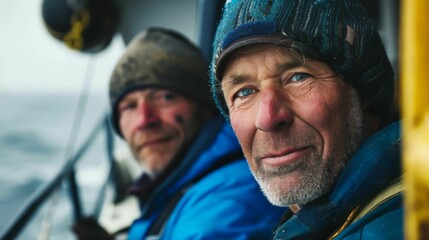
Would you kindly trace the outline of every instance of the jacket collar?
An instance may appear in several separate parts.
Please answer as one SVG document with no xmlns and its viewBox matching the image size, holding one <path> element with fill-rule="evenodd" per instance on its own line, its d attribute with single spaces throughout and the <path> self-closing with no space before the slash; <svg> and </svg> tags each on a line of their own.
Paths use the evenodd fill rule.
<svg viewBox="0 0 429 240">
<path fill-rule="evenodd" d="M 276 230 L 275 239 L 325 239 L 344 223 L 351 212 L 361 204 L 369 201 L 377 194 L 398 178 L 401 176 L 400 130 L 400 122 L 395 122 L 373 135 L 364 142 L 359 149 L 348 163 L 341 173 L 332 191 L 326 195 L 312 202 L 307 204 L 297 214 L 292 214 L 290 210 L 287 211 L 282 220 L 280 227 Z"/>
</svg>

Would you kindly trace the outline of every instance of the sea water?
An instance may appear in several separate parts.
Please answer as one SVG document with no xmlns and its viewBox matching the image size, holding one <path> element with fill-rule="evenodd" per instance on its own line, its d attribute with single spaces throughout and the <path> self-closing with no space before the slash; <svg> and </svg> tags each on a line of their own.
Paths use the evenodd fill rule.
<svg viewBox="0 0 429 240">
<path fill-rule="evenodd" d="M 0 93 L 0 233 L 4 230 L 23 208 L 23 207 L 36 192 L 55 176 L 70 156 L 70 149 L 76 150 L 84 141 L 92 130 L 100 121 L 107 112 L 107 96 L 101 95 L 57 94 L 26 94 Z M 49 199 L 37 213 L 28 223 L 25 231 L 19 235 L 17 239 L 40 239 L 44 232 L 49 233 L 49 239 L 75 239 L 69 230 L 74 218 L 73 209 L 68 199 L 67 185 L 65 182 L 53 197 Z M 78 180 L 81 186 L 80 193 L 85 215 L 91 214 L 92 208 L 87 204 L 92 203 L 97 196 L 97 190 L 103 182 L 103 178 L 107 171 L 107 161 L 105 143 L 105 139 L 101 133 L 93 146 L 79 163 Z"/>
</svg>

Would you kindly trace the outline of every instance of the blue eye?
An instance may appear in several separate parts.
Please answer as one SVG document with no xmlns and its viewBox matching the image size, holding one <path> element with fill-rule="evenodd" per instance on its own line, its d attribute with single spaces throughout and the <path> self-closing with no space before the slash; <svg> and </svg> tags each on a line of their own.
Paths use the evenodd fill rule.
<svg viewBox="0 0 429 240">
<path fill-rule="evenodd" d="M 250 88 L 245 88 L 240 90 L 236 93 L 236 97 L 241 97 L 239 98 L 245 97 L 254 93 L 255 93 L 255 90 Z"/>
<path fill-rule="evenodd" d="M 296 73 L 289 79 L 293 82 L 295 82 L 300 81 L 309 77 L 310 77 L 310 75 L 306 73 Z"/>
<path fill-rule="evenodd" d="M 152 96 L 151 100 L 154 105 L 161 107 L 168 106 L 171 104 L 176 103 L 180 99 L 179 95 L 174 92 L 167 90 L 160 90 L 156 92 L 154 96 Z"/>
<path fill-rule="evenodd" d="M 161 97 L 165 100 L 169 100 L 167 101 L 174 100 L 177 96 L 177 95 L 173 93 L 166 93 Z"/>
<path fill-rule="evenodd" d="M 119 104 L 118 109 L 119 112 L 123 112 L 129 110 L 135 109 L 137 105 L 137 103 L 133 102 L 126 102 Z"/>
</svg>

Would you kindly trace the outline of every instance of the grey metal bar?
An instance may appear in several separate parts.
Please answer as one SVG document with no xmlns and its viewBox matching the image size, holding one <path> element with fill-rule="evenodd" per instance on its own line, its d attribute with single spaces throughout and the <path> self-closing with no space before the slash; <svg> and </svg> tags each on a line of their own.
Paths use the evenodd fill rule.
<svg viewBox="0 0 429 240">
<path fill-rule="evenodd" d="M 7 226 L 0 235 L 0 239 L 15 239 L 22 230 L 40 207 L 53 192 L 59 187 L 63 180 L 67 179 L 72 173 L 75 165 L 82 156 L 86 151 L 94 140 L 99 131 L 101 130 L 104 125 L 105 118 L 104 116 L 102 122 L 97 125 L 89 136 L 86 140 L 81 146 L 77 152 L 74 156 L 70 157 L 63 167 L 52 180 L 44 184 L 36 190 L 36 192 L 31 196 L 22 209 Z"/>
</svg>

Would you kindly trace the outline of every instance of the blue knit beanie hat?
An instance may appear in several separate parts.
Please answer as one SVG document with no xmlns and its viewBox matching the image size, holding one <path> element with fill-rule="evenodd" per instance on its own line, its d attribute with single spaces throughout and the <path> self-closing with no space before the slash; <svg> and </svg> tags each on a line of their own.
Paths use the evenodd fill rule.
<svg viewBox="0 0 429 240">
<path fill-rule="evenodd" d="M 370 20 L 359 0 L 229 0 L 224 6 L 222 18 L 218 26 L 213 45 L 213 56 L 210 69 L 211 77 L 211 91 L 216 104 L 223 115 L 228 119 L 228 111 L 221 88 L 221 82 L 225 59 L 232 52 L 239 48 L 253 44 L 271 44 L 295 48 L 311 57 L 316 56 L 329 64 L 358 90 L 362 97 L 366 97 L 372 104 L 373 111 L 381 116 L 390 114 L 392 108 L 394 91 L 393 70 L 377 30 Z"/>
</svg>

